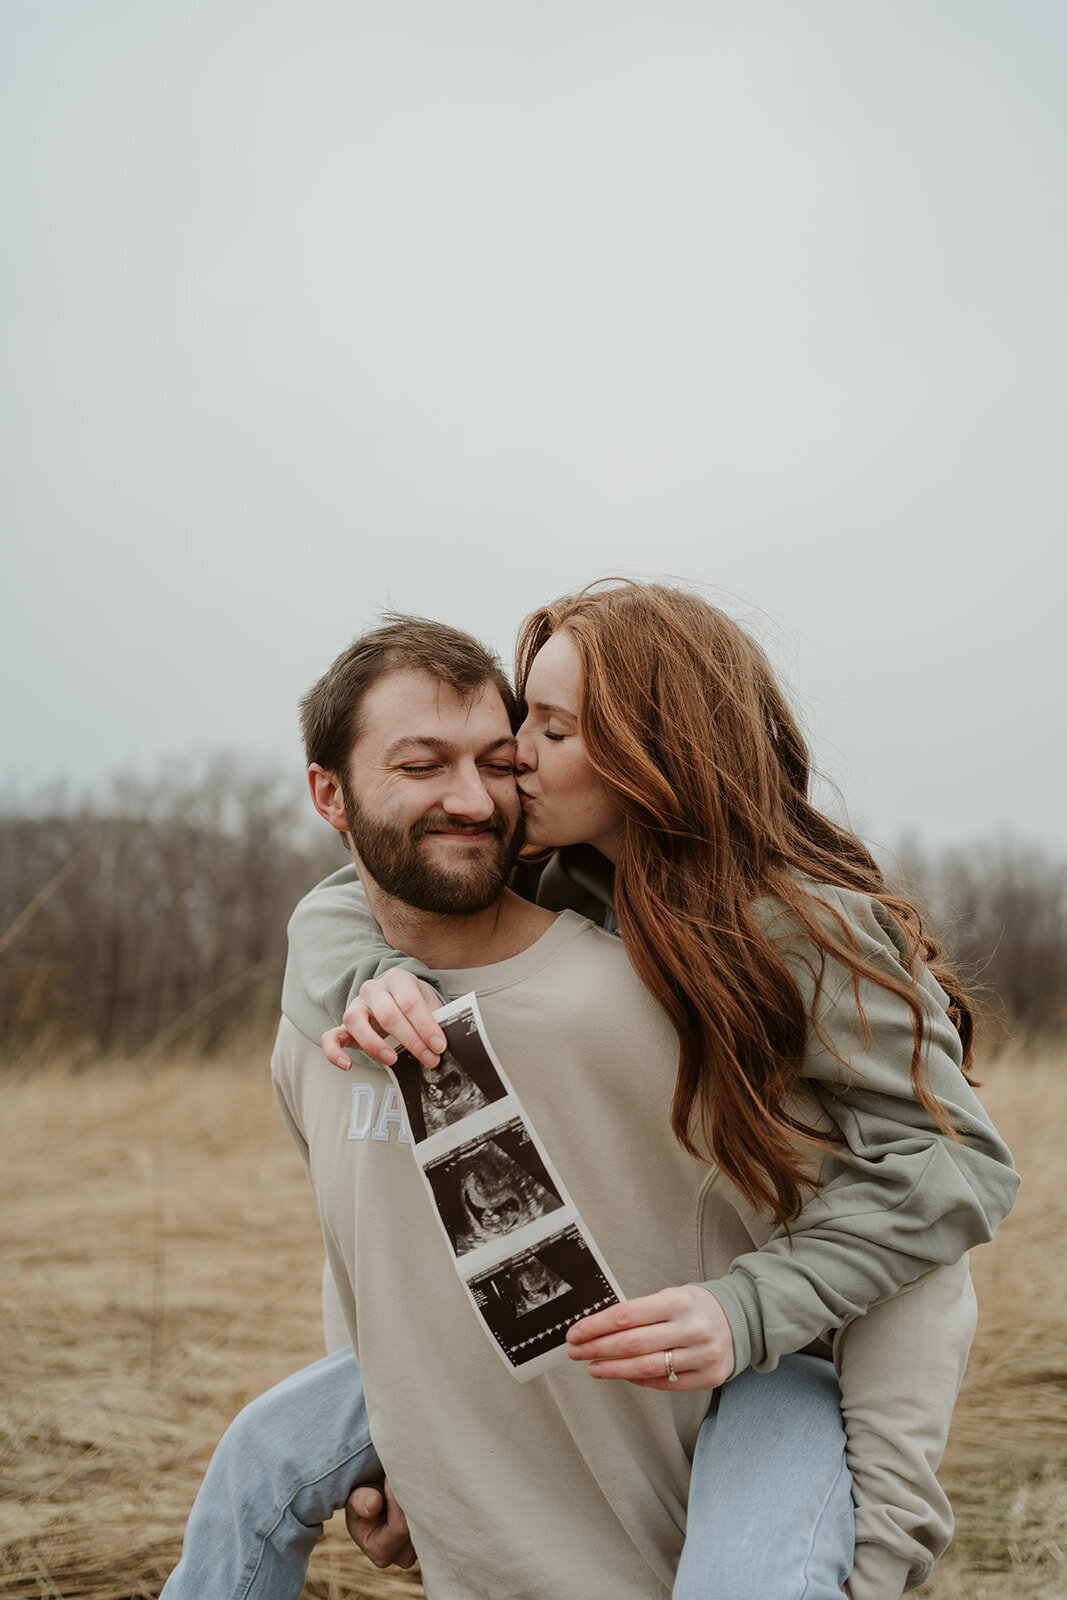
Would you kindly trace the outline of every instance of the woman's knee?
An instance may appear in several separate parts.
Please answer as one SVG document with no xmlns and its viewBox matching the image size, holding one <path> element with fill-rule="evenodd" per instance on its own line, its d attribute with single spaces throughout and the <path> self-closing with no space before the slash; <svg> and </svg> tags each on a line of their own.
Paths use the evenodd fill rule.
<svg viewBox="0 0 1067 1600">
<path fill-rule="evenodd" d="M 854 1518 L 836 1381 L 829 1364 L 807 1357 L 789 1357 L 771 1374 L 747 1372 L 726 1385 L 702 1426 L 693 1462 L 686 1541 L 673 1593 L 675 1600 L 816 1600 L 837 1594 L 851 1566 Z"/>
</svg>

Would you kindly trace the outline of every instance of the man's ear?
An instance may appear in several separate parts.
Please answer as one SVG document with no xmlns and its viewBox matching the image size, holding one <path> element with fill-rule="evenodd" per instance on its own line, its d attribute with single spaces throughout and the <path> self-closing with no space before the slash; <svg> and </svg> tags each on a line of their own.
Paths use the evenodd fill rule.
<svg viewBox="0 0 1067 1600">
<path fill-rule="evenodd" d="M 312 764 L 308 770 L 308 784 L 313 804 L 321 816 L 338 832 L 347 833 L 348 827 L 339 777 L 317 764 Z"/>
</svg>

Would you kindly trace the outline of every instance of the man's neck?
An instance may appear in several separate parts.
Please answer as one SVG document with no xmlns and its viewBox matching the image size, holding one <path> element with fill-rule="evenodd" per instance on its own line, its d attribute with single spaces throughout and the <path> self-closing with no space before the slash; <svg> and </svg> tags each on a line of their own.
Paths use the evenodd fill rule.
<svg viewBox="0 0 1067 1600">
<path fill-rule="evenodd" d="M 360 872 L 370 906 L 390 945 L 434 969 L 454 969 L 496 964 L 523 952 L 539 939 L 555 919 L 555 914 L 522 899 L 510 890 L 505 890 L 498 901 L 483 911 L 471 914 L 449 916 L 419 910 L 385 893 L 364 872 Z"/>
</svg>

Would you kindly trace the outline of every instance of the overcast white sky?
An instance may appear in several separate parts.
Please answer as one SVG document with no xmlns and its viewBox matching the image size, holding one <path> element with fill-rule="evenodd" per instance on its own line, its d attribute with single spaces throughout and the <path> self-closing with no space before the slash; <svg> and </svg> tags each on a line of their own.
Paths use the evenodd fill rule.
<svg viewBox="0 0 1067 1600">
<path fill-rule="evenodd" d="M 493 640 L 505 655 L 528 607 L 611 571 L 697 580 L 756 626 L 794 690 L 818 755 L 869 837 L 956 843 L 1003 828 L 1067 852 L 1063 621 L 1067 492 L 1067 6 L 1042 0 L 735 0 L 290 0 L 0 0 L 0 216 L 3 729 L 0 786 L 29 794 L 229 747 L 299 769 L 297 697 L 383 605 L 445 618 Z"/>
</svg>

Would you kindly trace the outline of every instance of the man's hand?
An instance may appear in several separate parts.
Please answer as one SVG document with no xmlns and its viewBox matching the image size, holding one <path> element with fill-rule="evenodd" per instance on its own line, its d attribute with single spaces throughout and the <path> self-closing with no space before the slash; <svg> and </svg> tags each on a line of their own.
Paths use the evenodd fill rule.
<svg viewBox="0 0 1067 1600">
<path fill-rule="evenodd" d="M 573 1325 L 566 1335 L 572 1360 L 590 1362 L 590 1375 L 596 1378 L 626 1380 L 643 1387 L 667 1391 L 717 1388 L 733 1374 L 735 1359 L 733 1340 L 726 1314 L 712 1293 L 697 1284 L 663 1290 L 655 1295 L 616 1304 Z"/>
<path fill-rule="evenodd" d="M 436 1067 L 447 1042 L 431 1012 L 442 1003 L 435 991 L 402 967 L 385 972 L 382 978 L 369 980 L 361 986 L 358 997 L 346 1008 L 342 1025 L 323 1034 L 321 1043 L 328 1060 L 342 1070 L 348 1070 L 352 1063 L 345 1051 L 350 1048 L 359 1049 L 384 1066 L 392 1066 L 397 1059 L 396 1050 L 385 1040 L 389 1036 L 427 1067 Z"/>
<path fill-rule="evenodd" d="M 354 1489 L 349 1496 L 344 1510 L 349 1535 L 375 1566 L 382 1569 L 395 1565 L 407 1570 L 415 1564 L 416 1557 L 405 1516 L 393 1493 L 387 1478 L 381 1487 L 361 1486 Z"/>
</svg>

